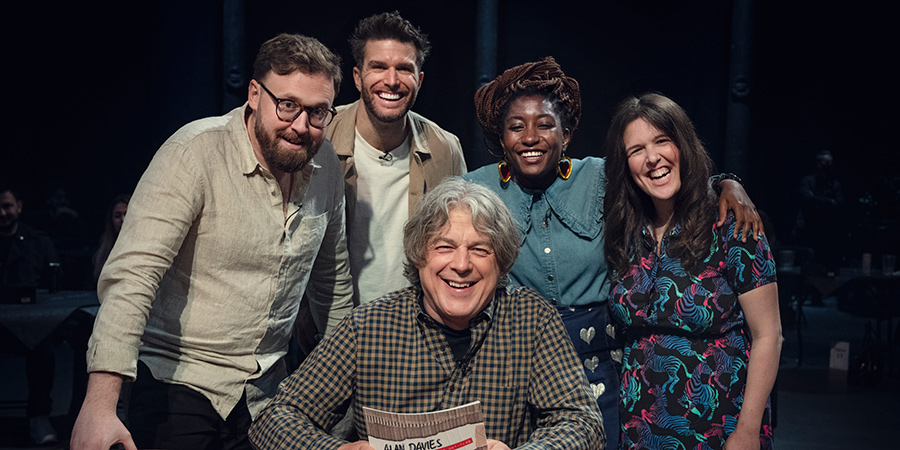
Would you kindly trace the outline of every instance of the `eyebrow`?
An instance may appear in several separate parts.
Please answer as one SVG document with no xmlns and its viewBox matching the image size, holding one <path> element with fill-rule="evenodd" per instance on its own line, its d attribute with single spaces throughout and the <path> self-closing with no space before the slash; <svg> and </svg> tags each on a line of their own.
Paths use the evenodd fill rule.
<svg viewBox="0 0 900 450">
<path fill-rule="evenodd" d="M 666 133 L 658 133 L 660 134 L 654 136 L 654 137 L 650 140 L 655 142 L 657 140 L 662 137 L 666 138 L 671 139 Z M 630 147 L 626 147 L 625 150 L 627 152 L 637 148 L 643 147 L 643 144 L 638 144 Z"/>
<path fill-rule="evenodd" d="M 537 119 L 551 118 L 555 121 L 556 119 L 553 114 L 545 113 L 537 116 Z M 524 117 L 519 115 L 512 115 L 508 117 L 507 116 L 506 120 L 524 120 Z"/>
</svg>

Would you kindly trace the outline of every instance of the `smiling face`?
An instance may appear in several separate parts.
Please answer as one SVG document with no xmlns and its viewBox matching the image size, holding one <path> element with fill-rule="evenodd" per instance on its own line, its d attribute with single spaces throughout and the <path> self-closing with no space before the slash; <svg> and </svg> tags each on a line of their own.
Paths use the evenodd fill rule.
<svg viewBox="0 0 900 450">
<path fill-rule="evenodd" d="M 664 210 L 670 210 L 674 204 L 674 197 L 681 187 L 680 162 L 680 151 L 670 137 L 642 118 L 633 121 L 626 127 L 623 136 L 624 145 L 630 171 L 635 184 L 652 199 L 658 213 Z"/>
<path fill-rule="evenodd" d="M 441 231 L 429 244 L 425 263 L 417 267 L 421 284 L 424 294 L 424 306 L 427 314 L 440 323 L 457 330 L 467 329 L 470 320 L 483 310 L 491 300 L 498 284 L 500 269 L 488 236 L 476 230 L 472 222 L 472 216 L 466 209 L 455 208 L 450 211 L 448 222 Z"/>
<path fill-rule="evenodd" d="M 300 170 L 316 153 L 324 140 L 324 129 L 313 127 L 308 124 L 308 113 L 304 112 L 292 122 L 287 122 L 277 118 L 275 102 L 255 79 L 250 82 L 248 101 L 253 111 L 252 115 L 253 125 L 250 129 L 251 141 L 258 160 L 271 171 L 290 173 Z M 279 75 L 269 71 L 263 82 L 277 98 L 290 99 L 305 107 L 316 107 L 331 108 L 335 94 L 333 80 L 325 74 L 309 74 L 299 71 L 286 75 Z"/>
<path fill-rule="evenodd" d="M 416 47 L 412 44 L 389 39 L 387 40 L 371 40 L 365 43 L 365 56 L 362 67 L 354 67 L 353 72 L 355 83 L 368 113 L 376 120 L 388 123 L 403 119 L 414 103 L 424 75 L 416 65 Z"/>
<path fill-rule="evenodd" d="M 515 180 L 520 186 L 532 188 L 546 188 L 556 180 L 557 165 L 570 139 L 570 132 L 564 128 L 559 116 L 550 100 L 541 95 L 519 97 L 511 102 L 502 124 L 501 144 Z"/>
</svg>

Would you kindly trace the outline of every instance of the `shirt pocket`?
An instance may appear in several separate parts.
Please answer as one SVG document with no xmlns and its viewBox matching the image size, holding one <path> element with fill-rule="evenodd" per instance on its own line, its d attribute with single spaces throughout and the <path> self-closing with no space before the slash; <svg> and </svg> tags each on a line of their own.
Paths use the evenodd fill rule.
<svg viewBox="0 0 900 450">
<path fill-rule="evenodd" d="M 300 216 L 289 222 L 285 235 L 285 247 L 289 257 L 297 258 L 297 262 L 307 269 L 307 264 L 311 264 L 318 253 L 326 233 L 328 221 L 328 213 L 321 213 L 321 214 L 310 216 Z"/>
</svg>

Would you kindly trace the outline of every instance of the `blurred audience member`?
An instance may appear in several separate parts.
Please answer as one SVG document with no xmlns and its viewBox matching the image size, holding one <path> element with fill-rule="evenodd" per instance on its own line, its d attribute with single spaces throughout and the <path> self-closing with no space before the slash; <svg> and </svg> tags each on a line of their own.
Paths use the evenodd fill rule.
<svg viewBox="0 0 900 450">
<path fill-rule="evenodd" d="M 108 257 L 111 250 L 117 239 L 125 217 L 130 199 L 130 195 L 126 194 L 122 194 L 114 198 L 104 221 L 104 230 L 101 236 L 98 248 L 93 257 L 93 278 L 95 282 L 98 278 L 101 270 Z"/>
<path fill-rule="evenodd" d="M 801 203 L 794 232 L 799 244 L 813 248 L 816 260 L 828 268 L 839 267 L 842 248 L 834 243 L 847 232 L 842 211 L 844 197 L 842 185 L 835 174 L 834 158 L 830 150 L 822 150 L 815 154 L 815 172 L 801 178 L 799 192 Z"/>
<path fill-rule="evenodd" d="M 55 249 L 47 234 L 19 221 L 23 208 L 21 197 L 14 187 L 0 186 L 0 287 L 4 301 L 10 298 L 15 302 L 21 301 L 22 289 L 30 289 L 32 301 L 36 287 L 49 285 L 48 276 L 50 265 L 60 263 Z M 56 433 L 49 420 L 52 404 L 51 391 L 53 386 L 54 360 L 52 336 L 45 339 L 33 348 L 28 348 L 13 335 L 4 329 L 0 336 L 0 345 L 4 350 L 25 355 L 28 386 L 27 415 L 29 419 L 30 437 L 38 445 L 57 441 Z"/>
</svg>

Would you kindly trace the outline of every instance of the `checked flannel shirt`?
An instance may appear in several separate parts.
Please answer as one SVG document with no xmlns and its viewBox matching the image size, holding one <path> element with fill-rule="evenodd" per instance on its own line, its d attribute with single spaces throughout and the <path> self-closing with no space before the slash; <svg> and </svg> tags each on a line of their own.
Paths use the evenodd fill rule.
<svg viewBox="0 0 900 450">
<path fill-rule="evenodd" d="M 353 310 L 332 335 L 325 338 L 295 373 L 283 382 L 276 397 L 251 426 L 251 442 L 259 449 L 282 448 L 335 449 L 345 442 L 327 433 L 353 404 L 357 432 L 365 439 L 366 434 L 362 406 L 401 413 L 428 412 L 457 406 L 476 400 L 481 402 L 488 439 L 500 440 L 513 448 L 530 449 L 547 448 L 596 450 L 604 448 L 605 440 L 601 416 L 569 338 L 555 308 L 529 288 L 500 289 L 486 310 L 472 320 L 468 371 L 456 363 L 443 333 L 422 308 L 420 287 L 411 287 L 387 295 Z"/>
</svg>

